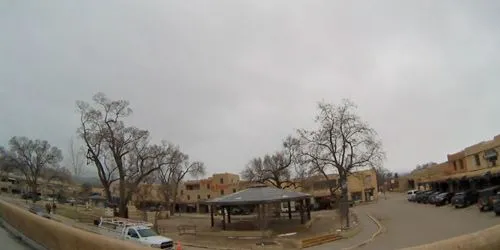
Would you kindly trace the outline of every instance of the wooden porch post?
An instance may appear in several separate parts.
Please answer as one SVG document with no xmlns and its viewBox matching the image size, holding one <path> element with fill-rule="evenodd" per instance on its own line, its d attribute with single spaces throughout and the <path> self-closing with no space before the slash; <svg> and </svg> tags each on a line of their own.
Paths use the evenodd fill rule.
<svg viewBox="0 0 500 250">
<path fill-rule="evenodd" d="M 304 212 L 304 204 L 303 200 L 300 200 L 300 207 L 299 205 L 300 210 L 301 224 L 304 224 L 305 223 Z"/>
<path fill-rule="evenodd" d="M 210 208 L 211 218 L 211 227 L 214 227 L 214 206 L 212 205 L 210 205 L 209 210 Z"/>
</svg>

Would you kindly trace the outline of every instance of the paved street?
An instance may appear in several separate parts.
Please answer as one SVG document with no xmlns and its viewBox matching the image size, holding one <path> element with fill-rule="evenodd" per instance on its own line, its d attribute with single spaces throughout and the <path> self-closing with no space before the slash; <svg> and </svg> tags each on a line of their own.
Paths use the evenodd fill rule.
<svg viewBox="0 0 500 250">
<path fill-rule="evenodd" d="M 387 230 L 372 242 L 361 249 L 396 249 L 428 243 L 473 232 L 493 226 L 500 223 L 500 217 L 496 217 L 493 212 L 480 213 L 475 205 L 462 209 L 456 209 L 450 206 L 436 207 L 431 205 L 412 203 L 406 201 L 406 196 L 399 194 L 390 194 L 387 200 L 381 200 L 377 203 L 356 208 L 361 212 L 368 212 L 381 220 Z"/>
<path fill-rule="evenodd" d="M 331 243 L 309 248 L 307 249 L 314 250 L 324 250 L 341 249 L 348 248 L 359 243 L 364 241 L 368 239 L 376 232 L 378 228 L 374 222 L 367 216 L 365 212 L 360 211 L 359 209 L 355 209 L 355 211 L 359 217 L 360 226 L 362 227 L 362 230 L 357 234 L 351 238 L 337 241 Z"/>
<path fill-rule="evenodd" d="M 483 213 L 479 212 L 476 206 L 472 206 L 462 209 L 456 209 L 450 206 L 437 207 L 430 205 L 411 203 L 406 200 L 406 196 L 401 194 L 391 194 L 387 196 L 387 200 L 382 199 L 375 203 L 367 205 L 362 205 L 354 208 L 360 218 L 363 229 L 359 234 L 352 238 L 311 248 L 311 250 L 320 250 L 343 249 L 354 245 L 370 238 L 377 229 L 376 225 L 364 214 L 369 213 L 380 220 L 386 230 L 373 241 L 357 249 L 378 250 L 383 250 L 396 249 L 429 243 L 440 240 L 473 232 L 493 226 L 500 223 L 500 217 L 496 217 L 493 212 L 489 212 Z"/>
<path fill-rule="evenodd" d="M 28 250 L 32 248 L 30 248 L 19 241 L 10 234 L 2 227 L 0 227 L 0 239 L 1 249 L 12 250 Z"/>
</svg>

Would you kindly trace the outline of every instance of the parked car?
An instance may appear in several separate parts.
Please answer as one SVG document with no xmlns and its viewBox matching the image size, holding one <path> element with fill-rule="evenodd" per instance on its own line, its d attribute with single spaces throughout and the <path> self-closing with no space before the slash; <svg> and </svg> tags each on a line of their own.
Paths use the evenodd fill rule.
<svg viewBox="0 0 500 250">
<path fill-rule="evenodd" d="M 29 210 L 32 213 L 41 216 L 48 219 L 51 219 L 51 216 L 46 212 L 44 208 L 39 205 L 35 205 L 35 204 L 31 206 Z"/>
<path fill-rule="evenodd" d="M 444 192 L 439 191 L 437 192 L 436 192 L 432 194 L 428 197 L 428 203 L 431 204 L 435 204 L 436 197 L 443 193 Z"/>
<path fill-rule="evenodd" d="M 419 191 L 417 190 L 411 190 L 407 192 L 407 200 L 410 201 L 414 201 Z"/>
<path fill-rule="evenodd" d="M 445 192 L 440 194 L 434 198 L 434 202 L 435 206 L 440 206 L 449 204 L 451 201 L 451 199 L 454 195 L 454 193 L 450 192 Z"/>
<path fill-rule="evenodd" d="M 427 195 L 433 192 L 434 191 L 421 191 L 423 192 L 419 192 L 416 196 L 415 201 L 418 203 L 423 203 L 424 197 L 425 199 Z"/>
<path fill-rule="evenodd" d="M 477 202 L 478 196 L 477 191 L 473 190 L 468 190 L 466 191 L 457 193 L 452 199 L 452 205 L 456 206 L 454 207 L 457 208 L 462 207 L 466 207 Z"/>
<path fill-rule="evenodd" d="M 498 193 L 494 196 L 492 198 L 493 210 L 498 217 L 500 214 L 500 192 Z"/>
<path fill-rule="evenodd" d="M 493 209 L 493 204 L 492 199 L 500 190 L 500 186 L 495 186 L 487 188 L 478 191 L 478 200 L 477 205 L 480 211 L 489 211 Z"/>
<path fill-rule="evenodd" d="M 428 193 L 422 197 L 422 203 L 427 204 L 429 203 L 429 198 L 433 195 L 437 194 L 440 192 L 432 191 Z"/>
</svg>

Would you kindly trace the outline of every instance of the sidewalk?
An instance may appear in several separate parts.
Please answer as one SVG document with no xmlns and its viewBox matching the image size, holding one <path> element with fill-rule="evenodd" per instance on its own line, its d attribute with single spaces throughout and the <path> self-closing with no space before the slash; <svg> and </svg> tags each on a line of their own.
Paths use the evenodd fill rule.
<svg viewBox="0 0 500 250">
<path fill-rule="evenodd" d="M 358 216 L 361 229 L 361 231 L 353 237 L 318 246 L 309 248 L 311 250 L 322 250 L 341 249 L 348 248 L 365 241 L 371 238 L 374 233 L 377 232 L 378 228 L 377 226 L 365 213 L 358 210 L 355 210 Z"/>
</svg>

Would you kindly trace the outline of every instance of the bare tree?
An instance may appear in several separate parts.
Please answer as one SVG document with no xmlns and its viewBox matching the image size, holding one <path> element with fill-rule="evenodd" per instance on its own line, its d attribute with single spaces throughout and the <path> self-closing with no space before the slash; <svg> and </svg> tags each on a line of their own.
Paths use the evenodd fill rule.
<svg viewBox="0 0 500 250">
<path fill-rule="evenodd" d="M 315 121 L 318 125 L 318 129 L 309 131 L 305 130 L 299 130 L 298 132 L 301 138 L 305 143 L 310 160 L 315 166 L 315 170 L 325 176 L 331 173 L 336 173 L 339 175 L 342 203 L 341 210 L 341 214 L 346 221 L 346 227 L 349 227 L 349 211 L 348 199 L 347 178 L 354 170 L 379 166 L 385 157 L 382 147 L 382 142 L 378 139 L 376 131 L 373 129 L 356 114 L 356 108 L 355 104 L 348 100 L 344 100 L 340 105 L 334 105 L 322 102 L 318 103 L 318 114 Z"/>
<path fill-rule="evenodd" d="M 191 162 L 188 155 L 183 153 L 176 147 L 172 149 L 172 153 L 170 156 L 170 163 L 162 167 L 159 171 L 159 177 L 161 184 L 161 191 L 163 195 L 171 214 L 175 214 L 175 208 L 177 200 L 177 195 L 179 187 L 186 176 L 187 175 L 194 177 L 199 177 L 205 175 L 206 171 L 205 166 L 202 162 L 197 161 Z"/>
<path fill-rule="evenodd" d="M 385 193 L 386 189 L 385 184 L 386 181 L 391 178 L 392 174 L 388 169 L 383 167 L 384 166 L 377 166 L 373 168 L 376 173 L 377 179 L 377 185 L 379 188 L 383 186 L 382 191 L 383 192 L 385 196 Z"/>
<path fill-rule="evenodd" d="M 111 153 L 107 149 L 105 143 L 105 138 L 106 133 L 103 120 L 111 110 L 116 108 L 120 103 L 113 104 L 113 109 L 110 104 L 102 103 L 103 94 L 98 94 L 93 98 L 96 103 L 100 103 L 97 108 L 91 106 L 87 103 L 82 101 L 77 101 L 77 107 L 80 114 L 80 126 L 77 130 L 78 134 L 85 144 L 86 151 L 87 165 L 92 164 L 96 167 L 98 175 L 104 190 L 108 202 L 112 202 L 111 185 L 118 179 L 117 174 L 117 167 L 112 157 Z"/>
<path fill-rule="evenodd" d="M 14 136 L 9 141 L 9 150 L 7 151 L 3 150 L 3 154 L 12 162 L 16 165 L 26 178 L 26 181 L 31 190 L 34 194 L 38 193 L 38 181 L 44 171 L 48 168 L 57 166 L 63 160 L 61 150 L 56 147 L 52 146 L 45 140 L 32 140 L 25 137 L 18 137 Z M 34 200 L 32 201 L 36 202 L 36 195 L 34 195 Z"/>
<path fill-rule="evenodd" d="M 79 129 L 79 133 L 86 145 L 87 149 L 87 159 L 94 163 L 98 171 L 99 176 L 109 200 L 111 201 L 111 183 L 115 181 L 119 181 L 118 190 L 120 200 L 118 206 L 120 216 L 127 217 L 126 207 L 137 187 L 142 180 L 165 165 L 170 163 L 170 156 L 172 149 L 170 145 L 165 143 L 161 145 L 150 145 L 149 132 L 132 126 L 127 126 L 124 120 L 133 112 L 129 107 L 129 102 L 124 100 L 111 101 L 104 94 L 98 93 L 93 97 L 94 105 L 92 106 L 85 102 L 77 102 L 78 107 L 81 115 L 81 125 Z"/>
<path fill-rule="evenodd" d="M 6 177 L 11 173 L 17 168 L 18 168 L 15 164 L 8 156 L 6 150 L 1 147 L 0 148 L 0 178 Z"/>
<path fill-rule="evenodd" d="M 126 215 L 125 209 L 126 205 L 122 203 L 126 198 L 126 168 L 124 165 L 125 157 L 131 150 L 131 145 L 142 138 L 148 137 L 148 132 L 134 127 L 126 127 L 124 123 L 123 119 L 130 115 L 132 111 L 129 107 L 129 102 L 124 100 L 113 101 L 108 99 L 104 94 L 98 93 L 93 98 L 94 106 L 82 101 L 77 102 L 78 109 L 81 115 L 81 125 L 78 131 L 80 136 L 86 144 L 87 150 L 87 159 L 92 162 L 96 166 L 99 177 L 105 190 L 108 201 L 112 202 L 111 189 L 111 185 L 114 181 L 119 180 L 120 213 L 121 217 Z M 118 178 L 114 178 L 116 173 Z"/>
<path fill-rule="evenodd" d="M 86 150 L 80 146 L 78 146 L 75 142 L 73 138 L 71 138 L 69 144 L 69 150 L 68 150 L 70 158 L 70 162 L 72 170 L 74 176 L 79 177 L 83 175 L 85 168 L 85 152 Z"/>
<path fill-rule="evenodd" d="M 293 187 L 297 187 L 300 182 L 297 182 L 296 177 L 304 177 L 306 173 L 302 167 L 301 169 L 302 164 L 298 160 L 297 155 L 299 144 L 299 140 L 290 136 L 285 139 L 283 143 L 283 149 L 271 155 L 266 154 L 263 158 L 259 157 L 252 159 L 241 173 L 242 178 L 251 182 L 254 182 L 271 185 L 278 188 L 283 189 Z"/>
<path fill-rule="evenodd" d="M 149 145 L 149 138 L 144 138 L 138 141 L 133 144 L 131 151 L 127 156 L 127 167 L 124 182 L 126 190 L 125 191 L 126 194 L 125 199 L 120 201 L 120 206 L 125 206 L 131 199 L 134 193 L 136 193 L 139 185 L 143 182 L 149 182 L 154 178 L 151 178 L 151 174 L 160 171 L 165 166 L 169 166 L 173 164 L 175 160 L 175 154 L 177 154 L 177 147 L 164 141 L 161 145 Z M 120 216 L 126 216 L 128 215 L 122 214 Z M 124 209 L 124 207 L 120 207 L 120 209 Z"/>
</svg>

